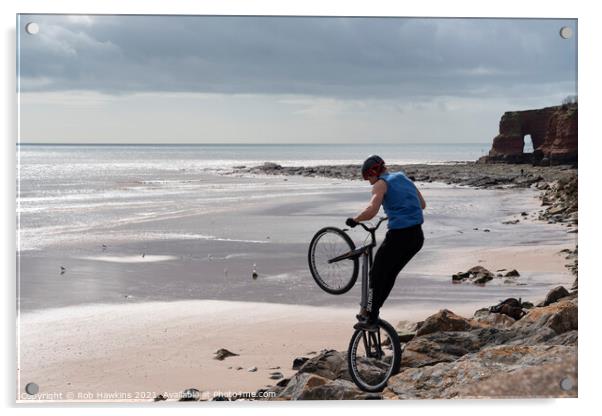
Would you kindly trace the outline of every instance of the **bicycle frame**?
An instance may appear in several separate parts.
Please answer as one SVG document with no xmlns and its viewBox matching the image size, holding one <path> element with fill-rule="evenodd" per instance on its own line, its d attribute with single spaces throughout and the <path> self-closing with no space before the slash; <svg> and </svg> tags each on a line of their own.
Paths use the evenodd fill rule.
<svg viewBox="0 0 602 416">
<path fill-rule="evenodd" d="M 372 309 L 373 293 L 373 286 L 372 281 L 370 278 L 370 272 L 373 262 L 373 250 L 376 246 L 376 240 L 375 233 L 383 221 L 388 219 L 385 217 L 380 219 L 376 226 L 372 228 L 367 227 L 364 223 L 359 223 L 360 226 L 370 233 L 371 239 L 371 243 L 354 250 L 346 256 L 350 257 L 354 255 L 361 256 L 362 266 L 362 274 L 361 285 L 362 285 L 360 306 L 370 313 Z"/>
<path fill-rule="evenodd" d="M 370 271 L 372 267 L 373 259 L 373 250 L 376 245 L 375 234 L 375 230 L 370 230 L 372 240 L 370 244 L 362 247 L 361 262 L 362 260 L 361 291 L 361 295 L 360 306 L 370 313 L 372 309 L 373 293 L 373 286 L 370 277 Z"/>
</svg>

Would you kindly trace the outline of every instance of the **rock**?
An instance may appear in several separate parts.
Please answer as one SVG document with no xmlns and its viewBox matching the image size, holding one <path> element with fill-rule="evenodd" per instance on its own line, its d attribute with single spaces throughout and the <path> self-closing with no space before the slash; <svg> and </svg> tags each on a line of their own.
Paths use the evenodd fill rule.
<svg viewBox="0 0 602 416">
<path fill-rule="evenodd" d="M 254 366 L 250 368 L 246 371 L 251 372 L 255 372 L 257 371 L 257 367 L 255 366 Z"/>
<path fill-rule="evenodd" d="M 549 328 L 556 334 L 561 334 L 565 332 L 578 329 L 578 304 L 577 297 L 573 299 L 561 300 L 548 306 L 542 307 L 537 307 L 532 309 L 521 319 L 511 326 L 514 329 L 521 329 L 525 332 L 534 332 L 545 328 Z"/>
<path fill-rule="evenodd" d="M 381 398 L 379 394 L 369 394 L 362 391 L 350 380 L 341 379 L 331 380 L 314 374 L 306 373 L 296 373 L 288 382 L 283 390 L 277 395 L 277 399 L 294 400 L 346 400 L 369 399 Z"/>
<path fill-rule="evenodd" d="M 299 373 L 312 373 L 331 380 L 342 378 L 347 380 L 351 380 L 347 366 L 347 358 L 345 354 L 335 350 L 325 350 L 318 355 L 307 360 L 299 369 Z"/>
<path fill-rule="evenodd" d="M 455 281 L 460 281 L 466 279 L 470 277 L 470 273 L 466 272 L 462 272 L 452 275 L 452 280 Z"/>
<path fill-rule="evenodd" d="M 297 370 L 310 358 L 306 357 L 298 357 L 293 360 L 292 368 L 293 370 Z"/>
<path fill-rule="evenodd" d="M 521 221 L 518 219 L 514 219 L 516 220 L 510 220 L 502 222 L 502 224 L 509 225 L 511 225 L 519 223 Z"/>
<path fill-rule="evenodd" d="M 416 336 L 416 332 L 414 331 L 399 331 L 398 329 L 397 333 L 399 337 L 400 342 L 402 343 L 406 343 L 410 341 Z"/>
<path fill-rule="evenodd" d="M 315 374 L 297 372 L 290 380 L 286 386 L 277 396 L 280 398 L 295 400 L 302 394 L 304 390 L 313 388 L 320 385 L 326 384 L 330 380 Z"/>
<path fill-rule="evenodd" d="M 217 395 L 212 398 L 211 401 L 229 401 L 231 400 L 222 395 Z"/>
<path fill-rule="evenodd" d="M 578 330 L 571 330 L 561 334 L 547 339 L 543 342 L 547 345 L 569 345 L 576 346 L 578 342 Z"/>
<path fill-rule="evenodd" d="M 505 274 L 504 277 L 518 277 L 520 276 L 519 272 L 515 269 L 513 269 Z"/>
<path fill-rule="evenodd" d="M 261 164 L 261 169 L 266 170 L 281 170 L 282 168 L 282 166 L 278 164 L 271 162 L 265 162 L 262 166 Z"/>
<path fill-rule="evenodd" d="M 366 394 L 362 391 L 351 381 L 339 379 L 310 388 L 305 388 L 297 398 L 299 400 L 351 400 L 362 399 L 366 397 Z"/>
<path fill-rule="evenodd" d="M 156 402 L 159 401 L 166 401 L 167 399 L 167 397 L 166 397 L 161 394 L 158 395 L 152 400 Z"/>
<path fill-rule="evenodd" d="M 487 317 L 490 313 L 489 308 L 482 308 L 474 312 L 473 319 L 479 320 L 478 319 Z"/>
<path fill-rule="evenodd" d="M 489 281 L 493 280 L 493 276 L 490 274 L 481 274 L 483 275 L 478 275 L 478 276 L 474 278 L 473 283 L 476 284 L 484 284 Z"/>
<path fill-rule="evenodd" d="M 179 401 L 199 401 L 201 397 L 201 395 L 200 391 L 194 388 L 189 388 L 191 389 L 187 389 L 183 392 L 182 393 L 180 398 Z"/>
<path fill-rule="evenodd" d="M 284 376 L 281 372 L 273 372 L 271 373 L 270 374 L 270 379 L 279 380 L 285 377 Z"/>
<path fill-rule="evenodd" d="M 483 284 L 493 279 L 494 274 L 485 268 L 481 266 L 475 266 L 465 272 L 461 272 L 456 274 L 452 276 L 452 281 L 461 281 L 467 279 L 472 280 L 476 284 Z"/>
<path fill-rule="evenodd" d="M 569 292 L 562 286 L 558 286 L 548 292 L 544 301 L 539 305 L 537 306 L 547 306 L 558 301 L 559 300 L 567 296 L 569 296 Z"/>
<path fill-rule="evenodd" d="M 238 356 L 239 354 L 234 353 L 226 349 L 222 348 L 220 348 L 214 353 L 215 355 L 214 359 L 219 360 L 223 360 L 228 357 L 234 356 Z"/>
<path fill-rule="evenodd" d="M 513 163 L 534 163 L 542 165 L 548 164 L 573 163 L 577 162 L 577 104 L 572 104 L 532 110 L 505 112 L 501 118 L 499 125 L 499 133 L 493 140 L 492 147 L 488 155 L 479 159 L 480 163 L 500 162 Z M 524 153 L 524 137 L 527 133 L 532 137 L 534 153 Z"/>
<path fill-rule="evenodd" d="M 542 362 L 542 364 L 520 368 L 508 373 L 498 372 L 484 381 L 468 385 L 458 391 L 458 397 L 469 398 L 534 398 L 547 397 L 551 398 L 564 397 L 577 397 L 577 354 L 568 354 L 563 360 L 551 363 Z M 572 381 L 567 389 L 563 389 L 562 381 L 568 377 Z"/>
<path fill-rule="evenodd" d="M 432 366 L 416 368 L 408 368 L 390 378 L 386 388 L 383 392 L 384 397 L 396 396 L 400 399 L 426 398 L 427 399 L 480 397 L 481 393 L 480 385 L 488 380 L 495 380 L 504 386 L 504 397 L 516 396 L 525 397 L 518 384 L 512 391 L 512 383 L 505 382 L 510 374 L 518 374 L 525 369 L 531 368 L 535 374 L 544 365 L 556 365 L 568 375 L 574 374 L 576 355 L 576 348 L 571 346 L 552 346 L 544 345 L 530 346 L 502 345 L 485 348 L 477 352 L 466 354 L 452 362 L 443 362 Z M 530 397 L 546 397 L 549 387 L 549 383 L 539 383 L 529 387 Z M 521 380 L 528 382 L 527 378 L 521 376 Z M 547 374 L 540 371 L 540 375 Z"/>
<path fill-rule="evenodd" d="M 480 330 L 466 332 L 437 332 L 417 337 L 407 343 L 402 355 L 401 367 L 420 367 L 431 366 L 441 362 L 451 362 L 466 354 L 477 351 L 489 341 L 491 337 L 483 336 L 484 332 Z"/>
<path fill-rule="evenodd" d="M 283 378 L 277 382 L 276 385 L 277 386 L 282 387 L 286 387 L 290 380 L 289 378 Z"/>
<path fill-rule="evenodd" d="M 466 331 L 474 328 L 470 321 L 465 318 L 461 317 L 446 309 L 444 309 L 426 319 L 417 330 L 416 336 L 420 336 L 439 331 Z"/>
<path fill-rule="evenodd" d="M 486 315 L 484 314 L 476 319 L 479 323 L 485 326 L 488 326 L 496 328 L 508 328 L 512 326 L 516 321 L 516 320 L 509 316 L 505 314 L 499 313 L 491 313 L 487 311 Z"/>
</svg>

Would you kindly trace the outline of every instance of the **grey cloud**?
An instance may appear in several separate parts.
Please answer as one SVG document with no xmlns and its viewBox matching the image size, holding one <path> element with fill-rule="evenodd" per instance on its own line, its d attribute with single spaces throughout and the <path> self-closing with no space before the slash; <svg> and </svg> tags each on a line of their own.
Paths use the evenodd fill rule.
<svg viewBox="0 0 602 416">
<path fill-rule="evenodd" d="M 510 89 L 527 96 L 531 91 L 558 90 L 574 93 L 576 74 L 576 40 L 562 40 L 558 35 L 559 28 L 565 24 L 577 29 L 575 20 L 339 18 L 278 17 L 156 16 L 93 16 L 92 21 L 56 15 L 22 16 L 22 25 L 33 19 L 40 23 L 40 34 L 32 36 L 21 33 L 20 63 L 22 91 L 91 90 L 114 94 L 150 91 L 283 94 L 302 94 L 348 98 L 374 98 L 456 96 L 504 95 Z"/>
</svg>

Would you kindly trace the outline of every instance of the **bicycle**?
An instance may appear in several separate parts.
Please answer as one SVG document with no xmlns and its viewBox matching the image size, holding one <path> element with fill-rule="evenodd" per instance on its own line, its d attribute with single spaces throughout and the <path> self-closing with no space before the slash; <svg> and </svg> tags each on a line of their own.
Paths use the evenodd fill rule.
<svg viewBox="0 0 602 416">
<path fill-rule="evenodd" d="M 318 286 L 327 292 L 336 295 L 348 292 L 357 281 L 360 258 L 362 259 L 362 285 L 360 306 L 370 312 L 372 305 L 372 285 L 370 279 L 370 271 L 373 261 L 373 250 L 376 245 L 376 231 L 387 218 L 380 219 L 375 227 L 369 227 L 362 223 L 358 224 L 371 235 L 371 242 L 356 249 L 354 242 L 344 230 L 334 227 L 325 227 L 318 231 L 311 240 L 308 252 L 308 262 L 311 273 Z M 378 319 L 374 329 L 356 329 L 351 338 L 347 354 L 348 367 L 352 380 L 360 389 L 370 392 L 382 391 L 391 376 L 399 372 L 401 361 L 401 344 L 397 332 L 386 320 Z"/>
</svg>

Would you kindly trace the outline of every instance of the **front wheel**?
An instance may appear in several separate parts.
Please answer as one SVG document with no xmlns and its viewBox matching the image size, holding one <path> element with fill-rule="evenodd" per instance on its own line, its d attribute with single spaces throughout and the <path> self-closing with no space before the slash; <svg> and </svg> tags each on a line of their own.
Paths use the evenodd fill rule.
<svg viewBox="0 0 602 416">
<path fill-rule="evenodd" d="M 351 377 L 357 386 L 361 389 L 368 392 L 379 392 L 385 387 L 389 378 L 399 372 L 401 360 L 401 346 L 398 334 L 388 322 L 378 319 L 378 329 L 373 331 L 357 329 L 350 340 L 348 351 L 348 366 Z"/>
<path fill-rule="evenodd" d="M 345 293 L 351 289 L 355 283 L 358 275 L 359 263 L 357 255 L 351 255 L 356 246 L 348 235 L 343 231 L 334 227 L 327 227 L 318 231 L 314 236 L 311 241 L 308 252 L 308 259 L 310 271 L 317 284 L 325 291 L 331 294 L 341 294 Z"/>
</svg>

